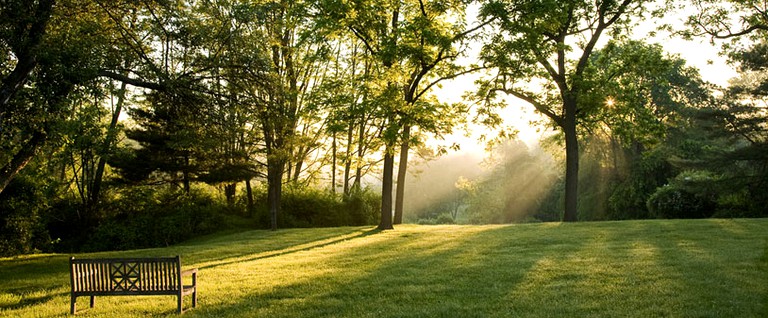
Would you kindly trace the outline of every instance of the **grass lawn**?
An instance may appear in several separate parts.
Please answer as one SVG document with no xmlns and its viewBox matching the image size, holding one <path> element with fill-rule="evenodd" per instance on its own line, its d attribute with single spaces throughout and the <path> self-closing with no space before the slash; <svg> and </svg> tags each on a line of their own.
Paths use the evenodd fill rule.
<svg viewBox="0 0 768 318">
<path fill-rule="evenodd" d="M 185 313 L 183 317 L 721 317 L 768 317 L 768 219 L 711 220 L 662 220 L 579 223 L 552 223 L 488 226 L 396 226 L 396 230 L 376 233 L 370 227 L 255 231 L 213 236 L 168 248 L 82 255 L 75 257 L 182 256 L 183 268 L 198 267 L 199 306 Z M 68 315 L 69 301 L 68 255 L 56 254 L 0 259 L 0 317 L 51 317 Z M 78 298 L 79 317 L 122 317 L 175 316 L 175 297 L 166 296 L 139 297 L 96 297 L 96 308 L 88 308 L 88 297 Z"/>
</svg>

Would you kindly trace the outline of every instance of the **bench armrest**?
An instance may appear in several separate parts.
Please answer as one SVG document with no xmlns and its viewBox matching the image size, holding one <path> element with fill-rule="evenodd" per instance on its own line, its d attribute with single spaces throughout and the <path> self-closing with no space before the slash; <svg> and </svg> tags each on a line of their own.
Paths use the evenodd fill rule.
<svg viewBox="0 0 768 318">
<path fill-rule="evenodd" d="M 194 288 L 196 291 L 197 275 L 198 270 L 199 269 L 195 268 L 193 269 L 183 270 L 181 273 L 181 277 L 190 276 L 191 276 L 191 285 L 186 286 L 182 284 L 181 288 L 183 289 L 188 288 Z"/>
<path fill-rule="evenodd" d="M 181 276 L 187 276 L 191 275 L 196 276 L 198 269 L 196 268 L 193 269 L 183 270 L 181 274 L 183 275 Z"/>
</svg>

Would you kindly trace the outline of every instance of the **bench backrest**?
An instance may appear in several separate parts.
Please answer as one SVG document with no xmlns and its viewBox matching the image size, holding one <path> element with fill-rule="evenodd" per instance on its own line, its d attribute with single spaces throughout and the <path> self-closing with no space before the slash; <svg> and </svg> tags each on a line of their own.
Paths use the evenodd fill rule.
<svg viewBox="0 0 768 318">
<path fill-rule="evenodd" d="M 106 292 L 117 295 L 126 294 L 178 291 L 181 287 L 181 272 L 180 257 L 148 258 L 119 258 L 97 259 L 70 259 L 71 279 L 72 292 Z"/>
</svg>

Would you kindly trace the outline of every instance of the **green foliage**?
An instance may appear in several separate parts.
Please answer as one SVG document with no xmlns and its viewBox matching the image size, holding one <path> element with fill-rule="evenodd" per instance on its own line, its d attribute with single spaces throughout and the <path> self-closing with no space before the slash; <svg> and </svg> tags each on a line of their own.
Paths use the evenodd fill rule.
<svg viewBox="0 0 768 318">
<path fill-rule="evenodd" d="M 278 219 L 280 227 L 288 228 L 295 227 L 324 227 L 369 225 L 378 223 L 378 219 L 380 211 L 380 196 L 370 189 L 353 189 L 348 195 L 332 193 L 326 189 L 294 186 L 286 187 L 282 195 L 282 216 Z M 261 206 L 258 210 L 266 214 L 266 195 L 260 195 L 260 202 Z"/>
<path fill-rule="evenodd" d="M 168 188 L 160 190 L 142 187 L 133 187 L 120 192 L 115 200 L 102 208 L 108 214 L 108 218 L 92 230 L 92 231 L 82 249 L 89 251 L 116 250 L 169 246 L 197 236 L 208 234 L 219 230 L 222 223 L 222 207 L 211 197 L 199 191 L 194 191 L 188 194 L 183 193 L 180 189 Z"/>
<path fill-rule="evenodd" d="M 712 216 L 715 212 L 717 205 L 717 196 L 712 186 L 716 181 L 717 177 L 706 171 L 688 171 L 678 175 L 668 184 L 657 189 L 655 193 L 650 196 L 647 202 L 649 213 L 658 218 L 707 218 Z"/>
<path fill-rule="evenodd" d="M 434 218 L 418 219 L 417 224 L 426 225 L 452 224 L 456 223 L 453 216 L 449 213 L 443 213 L 438 215 Z"/>
<path fill-rule="evenodd" d="M 565 201 L 563 219 L 567 221 L 576 221 L 578 212 L 579 144 L 579 130 L 584 126 L 589 129 L 589 123 L 598 120 L 594 107 L 603 107 L 602 103 L 596 103 L 591 92 L 595 87 L 591 77 L 590 63 L 603 36 L 616 39 L 625 37 L 631 29 L 632 21 L 640 18 L 650 11 L 647 7 L 648 0 L 622 1 L 596 1 L 530 0 L 516 0 L 503 2 L 489 1 L 481 8 L 480 15 L 482 19 L 491 19 L 493 33 L 486 39 L 479 57 L 495 71 L 493 76 L 479 81 L 479 99 L 487 106 L 492 106 L 498 92 L 521 99 L 548 118 L 553 127 L 562 132 L 565 142 Z M 665 3 L 662 7 L 652 14 L 659 14 L 664 11 Z"/>
<path fill-rule="evenodd" d="M 362 225 L 377 224 L 379 220 L 381 208 L 381 196 L 369 188 L 361 189 L 358 187 L 354 187 L 349 195 L 344 195 L 342 201 L 344 213 L 350 218 L 347 224 L 357 226 Z"/>
<path fill-rule="evenodd" d="M 339 221 L 340 214 L 337 209 L 338 203 L 334 194 L 329 191 L 322 189 L 303 189 L 299 191 L 293 188 L 284 188 L 281 204 L 281 208 L 283 212 L 281 223 L 281 227 L 309 227 L 313 225 L 321 227 L 326 227 L 334 225 Z"/>
<path fill-rule="evenodd" d="M 689 29 L 681 31 L 682 35 L 689 38 L 696 36 L 707 36 L 714 43 L 714 39 L 732 39 L 733 41 L 723 42 L 724 49 L 728 50 L 742 37 L 753 39 L 763 39 L 765 35 L 765 27 L 768 20 L 765 14 L 763 1 L 757 0 L 692 0 L 697 9 L 685 20 Z"/>
<path fill-rule="evenodd" d="M 669 130 L 684 126 L 688 114 L 687 109 L 706 105 L 711 95 L 696 69 L 686 66 L 686 61 L 666 53 L 660 45 L 649 44 L 639 41 L 611 41 L 603 48 L 595 52 L 590 61 L 589 68 L 585 71 L 584 84 L 588 88 L 582 96 L 583 128 L 591 132 L 602 129 L 609 130 L 611 136 L 627 148 L 639 143 L 645 147 L 651 147 L 664 141 Z"/>
<path fill-rule="evenodd" d="M 41 219 L 46 207 L 46 201 L 40 187 L 26 178 L 20 177 L 13 180 L 0 195 L 0 256 L 8 256 L 43 251 L 50 251 L 52 244 L 44 223 Z"/>
<path fill-rule="evenodd" d="M 644 219 L 653 217 L 648 211 L 647 200 L 661 186 L 667 183 L 668 179 L 673 176 L 674 170 L 667 160 L 667 154 L 657 149 L 643 154 L 638 158 L 631 160 L 626 177 L 619 181 L 616 185 L 608 201 L 609 209 L 609 219 Z"/>
</svg>

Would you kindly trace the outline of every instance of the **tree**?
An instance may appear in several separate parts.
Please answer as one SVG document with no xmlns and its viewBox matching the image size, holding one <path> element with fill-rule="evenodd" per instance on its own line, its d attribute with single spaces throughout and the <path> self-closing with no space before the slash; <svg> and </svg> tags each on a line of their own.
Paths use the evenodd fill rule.
<svg viewBox="0 0 768 318">
<path fill-rule="evenodd" d="M 403 210 L 409 151 L 411 145 L 415 140 L 411 130 L 416 129 L 439 136 L 450 132 L 458 120 L 463 119 L 459 114 L 467 113 L 462 105 L 442 104 L 428 96 L 431 89 L 443 81 L 455 78 L 479 70 L 478 66 L 460 66 L 457 61 L 466 54 L 474 33 L 490 23 L 491 19 L 468 28 L 464 19 L 455 19 L 454 16 L 464 14 L 467 5 L 460 1 L 444 3 L 418 1 L 418 10 L 404 12 L 404 24 L 402 34 L 403 39 L 398 50 L 404 53 L 403 71 L 408 75 L 402 84 L 404 107 L 401 121 L 402 129 L 402 138 L 397 181 L 394 224 L 402 224 Z"/>
<path fill-rule="evenodd" d="M 428 92 L 442 81 L 471 71 L 456 65 L 463 52 L 469 34 L 485 24 L 466 30 L 464 18 L 465 1 L 366 1 L 350 4 L 342 4 L 320 1 L 319 6 L 327 19 L 320 20 L 320 25 L 335 24 L 335 28 L 346 29 L 359 40 L 381 69 L 378 97 L 378 116 L 385 120 L 381 138 L 384 144 L 382 182 L 382 215 L 380 229 L 392 229 L 392 223 L 399 223 L 402 217 L 402 203 L 410 142 L 414 141 L 413 129 L 439 134 L 450 130 L 457 110 L 429 99 Z M 394 220 L 392 213 L 393 209 L 392 194 L 394 183 L 395 150 L 401 145 L 397 197 Z"/>
<path fill-rule="evenodd" d="M 733 182 L 723 187 L 729 193 L 744 197 L 743 201 L 748 202 L 747 209 L 760 212 L 752 215 L 761 215 L 768 198 L 766 194 L 766 153 L 768 138 L 765 133 L 768 119 L 761 104 L 765 101 L 767 82 L 765 74 L 768 33 L 768 6 L 764 1 L 748 0 L 731 0 L 725 1 L 697 0 L 692 2 L 697 10 L 685 21 L 689 29 L 678 32 L 687 37 L 709 37 L 713 45 L 718 40 L 731 40 L 721 42 L 723 50 L 739 67 L 740 76 L 733 80 L 720 105 L 704 111 L 703 116 L 716 127 L 725 127 L 726 137 L 719 128 L 711 134 L 729 139 L 729 146 L 713 158 L 714 170 L 726 169 L 725 175 Z M 749 40 L 753 43 L 746 44 L 738 45 L 741 40 Z"/>
<path fill-rule="evenodd" d="M 98 78 L 106 77 L 131 85 L 156 90 L 165 90 L 163 69 L 154 65 L 149 53 L 150 49 L 141 42 L 149 39 L 136 34 L 146 31 L 147 26 L 157 22 L 150 17 L 158 17 L 150 13 L 144 14 L 145 10 L 151 11 L 161 6 L 118 1 L 107 3 L 82 0 L 41 0 L 37 1 L 5 1 L 1 7 L 0 46 L 3 56 L 0 68 L 2 83 L 0 90 L 0 131 L 3 153 L 0 157 L 0 190 L 25 167 L 50 137 L 53 125 L 62 120 L 68 105 L 68 95 L 76 89 Z M 132 28 L 124 25 L 133 23 Z"/>
<path fill-rule="evenodd" d="M 318 105 L 325 105 L 326 116 L 323 126 L 326 130 L 324 140 L 326 151 L 330 151 L 329 157 L 324 161 L 330 161 L 331 173 L 331 191 L 335 193 L 340 184 L 343 189 L 343 193 L 349 196 L 354 188 L 360 189 L 362 177 L 370 171 L 376 163 L 367 154 L 380 148 L 379 134 L 382 127 L 372 110 L 374 106 L 372 97 L 374 88 L 373 73 L 377 72 L 368 51 L 364 50 L 360 41 L 341 32 L 339 38 L 335 41 L 337 45 L 335 57 L 331 57 L 333 74 L 327 75 L 311 94 L 309 102 Z M 339 165 L 343 173 L 339 176 Z M 327 150 L 329 142 L 331 150 Z"/>
<path fill-rule="evenodd" d="M 294 163 L 292 156 L 295 152 L 300 137 L 297 131 L 299 124 L 306 112 L 303 102 L 304 94 L 311 88 L 315 60 L 325 51 L 318 46 L 319 38 L 310 34 L 308 8 L 306 2 L 281 0 L 254 4 L 245 4 L 237 6 L 235 17 L 245 26 L 241 32 L 240 47 L 232 68 L 233 76 L 229 79 L 236 88 L 243 92 L 243 98 L 237 102 L 248 103 L 257 117 L 266 157 L 269 211 L 272 229 L 277 229 L 284 176 L 289 164 Z"/>
<path fill-rule="evenodd" d="M 709 107 L 712 103 L 711 86 L 702 80 L 697 70 L 686 65 L 686 61 L 676 56 L 667 54 L 660 45 L 633 40 L 610 41 L 601 49 L 594 52 L 583 80 L 591 89 L 584 93 L 582 110 L 585 114 L 579 133 L 581 139 L 586 141 L 585 154 L 590 156 L 588 169 L 594 172 L 581 181 L 593 198 L 600 193 L 611 198 L 597 202 L 598 206 L 581 204 L 580 212 L 593 214 L 608 205 L 607 214 L 593 217 L 606 218 L 643 218 L 648 216 L 646 204 L 647 198 L 670 178 L 675 176 L 670 157 L 685 155 L 677 151 L 678 146 L 696 136 L 690 132 L 695 125 L 692 117 L 698 109 Z M 605 178 L 609 179 L 598 182 L 593 178 Z"/>
<path fill-rule="evenodd" d="M 201 129 L 204 124 L 195 120 L 199 115 L 199 111 L 204 101 L 200 98 L 179 98 L 156 92 L 147 96 L 147 106 L 134 108 L 129 112 L 137 127 L 126 131 L 127 137 L 139 143 L 142 148 L 132 149 L 132 155 L 114 160 L 110 163 L 120 170 L 124 178 L 131 181 L 143 181 L 151 178 L 153 172 L 161 172 L 160 182 L 165 180 L 173 184 L 181 184 L 185 192 L 189 194 L 191 183 L 203 171 L 206 152 L 204 148 L 206 144 L 205 132 Z"/>
<path fill-rule="evenodd" d="M 19 138 L 19 131 L 13 126 L 22 125 L 15 120 L 24 120 L 15 116 L 11 104 L 13 99 L 29 80 L 30 76 L 40 62 L 40 54 L 49 21 L 53 12 L 54 0 L 26 1 L 5 1 L 0 9 L 0 50 L 3 57 L 0 61 L 0 76 L 2 76 L 2 86 L 0 86 L 0 133 L 2 137 L 4 154 L 0 158 L 0 193 L 5 188 L 16 174 L 27 165 L 47 138 L 46 127 L 41 127 L 24 132 L 23 137 Z M 12 142 L 6 142 L 9 138 Z M 16 148 L 15 144 L 21 145 Z"/>
<path fill-rule="evenodd" d="M 397 110 L 402 108 L 403 101 L 394 78 L 398 62 L 401 57 L 397 48 L 400 40 L 400 15 L 403 4 L 399 1 L 363 1 L 351 3 L 340 3 L 333 1 L 317 1 L 318 18 L 315 22 L 321 29 L 338 30 L 347 30 L 362 43 L 369 55 L 374 59 L 377 72 L 371 77 L 373 86 L 378 86 L 371 99 L 377 102 L 372 110 L 382 121 L 381 138 L 384 144 L 383 157 L 381 218 L 378 228 L 382 230 L 392 229 L 392 202 L 394 155 L 395 148 L 399 135 L 399 127 L 397 123 Z"/>
<path fill-rule="evenodd" d="M 764 1 L 756 0 L 729 0 L 725 1 L 715 0 L 695 0 L 690 3 L 695 7 L 694 14 L 690 15 L 686 21 L 689 29 L 679 32 L 686 37 L 701 36 L 708 36 L 713 40 L 736 39 L 745 36 L 755 38 L 763 37 L 768 29 L 768 18 L 767 14 L 768 6 Z"/>
<path fill-rule="evenodd" d="M 721 177 L 713 183 L 717 185 L 717 189 L 721 196 L 730 196 L 727 202 L 731 205 L 730 209 L 735 211 L 731 216 L 743 216 L 760 217 L 765 216 L 765 206 L 768 202 L 768 151 L 768 115 L 765 111 L 766 96 L 768 96 L 768 77 L 765 70 L 768 65 L 768 45 L 764 39 L 750 47 L 733 53 L 732 58 L 739 65 L 739 76 L 731 80 L 731 85 L 716 105 L 698 112 L 697 117 L 708 141 L 705 145 L 707 164 L 699 164 L 700 168 L 719 173 Z M 721 211 L 728 208 L 721 206 Z"/>
<path fill-rule="evenodd" d="M 481 53 L 481 58 L 496 69 L 494 77 L 484 82 L 479 94 L 483 99 L 492 100 L 500 93 L 512 96 L 531 104 L 537 111 L 547 116 L 564 135 L 566 152 L 565 201 L 564 221 L 577 221 L 579 154 L 579 144 L 577 128 L 584 118 L 582 101 L 584 93 L 591 88 L 584 84 L 584 74 L 589 65 L 590 59 L 604 33 L 615 37 L 627 33 L 633 19 L 644 15 L 652 1 L 638 0 L 603 1 L 519 0 L 506 2 L 488 1 L 482 6 L 481 15 L 483 19 L 495 17 L 494 26 L 495 33 L 488 38 Z"/>
</svg>

